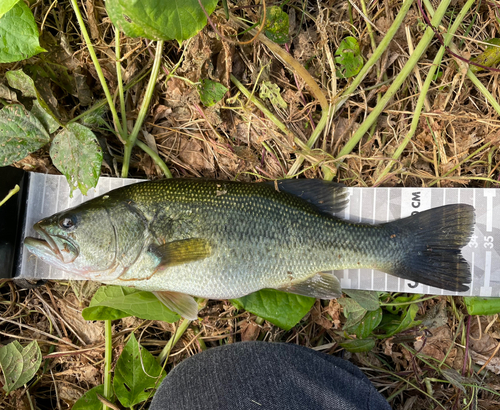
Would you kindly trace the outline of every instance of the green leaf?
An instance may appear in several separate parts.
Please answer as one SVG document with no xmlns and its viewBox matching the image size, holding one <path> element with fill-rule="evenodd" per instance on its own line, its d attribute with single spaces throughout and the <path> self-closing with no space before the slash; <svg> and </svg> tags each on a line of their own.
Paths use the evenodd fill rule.
<svg viewBox="0 0 500 410">
<path fill-rule="evenodd" d="M 131 288 L 116 286 L 101 286 L 95 294 L 90 303 L 89 307 L 83 310 L 82 315 L 85 320 L 114 320 L 129 316 L 134 316 L 148 320 L 159 320 L 171 323 L 178 321 L 181 317 L 170 310 L 152 293 Z"/>
<path fill-rule="evenodd" d="M 367 312 L 367 310 L 363 308 L 360 304 L 353 299 L 347 298 L 342 298 L 337 301 L 343 306 L 343 313 L 347 320 L 343 328 L 349 328 L 354 326 L 361 322 Z"/>
<path fill-rule="evenodd" d="M 375 339 L 354 339 L 352 340 L 348 340 L 344 342 L 340 343 L 340 346 L 350 352 L 354 353 L 358 353 L 370 351 L 375 347 Z"/>
<path fill-rule="evenodd" d="M 239 309 L 244 309 L 252 313 L 267 320 L 283 329 L 288 330 L 297 324 L 309 311 L 315 302 L 315 298 L 308 297 L 284 292 L 271 289 L 264 289 L 238 299 L 232 299 L 231 302 Z"/>
<path fill-rule="evenodd" d="M 0 18 L 12 8 L 19 0 L 2 0 L 0 3 Z"/>
<path fill-rule="evenodd" d="M 204 105 L 208 107 L 212 106 L 223 98 L 225 94 L 228 90 L 225 86 L 218 82 L 207 79 L 203 79 L 198 89 L 201 101 Z"/>
<path fill-rule="evenodd" d="M 23 1 L 19 1 L 0 18 L 0 63 L 7 63 L 19 61 L 27 59 L 38 53 L 46 51 L 39 44 L 39 33 L 32 13 L 29 7 Z M 1 8 L 4 9 L 3 3 Z"/>
<path fill-rule="evenodd" d="M 500 298 L 490 297 L 464 297 L 465 304 L 469 315 L 492 315 L 500 313 Z"/>
<path fill-rule="evenodd" d="M 486 47 L 485 51 L 480 54 L 476 57 L 470 60 L 482 65 L 489 67 L 496 66 L 500 61 L 500 38 L 493 38 L 486 41 L 491 45 Z M 469 68 L 475 73 L 476 73 L 485 69 L 474 65 L 470 65 Z"/>
<path fill-rule="evenodd" d="M 347 78 L 352 77 L 359 73 L 363 65 L 363 59 L 360 53 L 360 48 L 357 39 L 350 36 L 343 39 L 335 54 L 335 61 L 340 67 L 336 73 L 339 78 Z"/>
<path fill-rule="evenodd" d="M 95 187 L 98 181 L 100 173 L 102 161 L 102 151 L 96 137 L 92 131 L 83 125 L 76 123 L 70 123 L 59 133 L 58 133 L 52 142 L 50 150 L 50 155 L 54 164 L 60 172 L 65 175 L 70 187 L 70 197 L 74 189 L 79 188 L 84 196 L 91 187 Z"/>
<path fill-rule="evenodd" d="M 379 296 L 379 292 L 373 291 L 358 290 L 354 290 L 344 289 L 343 292 L 353 299 L 362 307 L 369 311 L 377 310 L 380 306 Z"/>
<path fill-rule="evenodd" d="M 7 72 L 5 76 L 8 82 L 11 87 L 20 90 L 23 96 L 29 98 L 35 98 L 37 99 L 33 104 L 31 112 L 44 126 L 48 133 L 54 133 L 61 125 L 41 96 L 38 92 L 32 79 L 21 70 Z"/>
<path fill-rule="evenodd" d="M 126 407 L 131 407 L 149 398 L 153 393 L 153 389 L 158 386 L 166 375 L 166 373 L 152 355 L 145 349 L 139 345 L 133 333 L 130 338 L 118 360 L 115 369 L 115 376 L 113 382 L 114 391 L 121 404 Z"/>
<path fill-rule="evenodd" d="M 144 37 L 153 40 L 176 40 L 180 43 L 196 35 L 207 23 L 206 17 L 199 5 L 198 0 L 106 0 L 106 8 L 113 23 L 130 37 Z M 201 0 L 203 5 L 208 14 L 214 12 L 218 0 Z"/>
<path fill-rule="evenodd" d="M 32 114 L 27 111 L 20 105 L 11 105 L 3 108 L 0 112 L 0 166 L 4 166 L 9 165 L 26 157 L 28 154 L 37 150 L 50 142 L 50 137 L 41 122 Z"/>
<path fill-rule="evenodd" d="M 5 381 L 4 390 L 8 393 L 22 386 L 30 381 L 39 369 L 41 363 L 42 357 L 40 349 L 35 340 L 23 348 L 19 342 L 15 341 L 0 348 L 0 366 L 3 372 Z"/>
<path fill-rule="evenodd" d="M 378 308 L 377 310 L 373 311 L 368 311 L 359 323 L 349 328 L 343 327 L 350 334 L 355 334 L 358 338 L 362 339 L 366 338 L 371 335 L 373 331 L 380 323 L 382 319 L 383 315 L 382 309 Z"/>
<path fill-rule="evenodd" d="M 281 96 L 280 92 L 280 88 L 275 84 L 268 81 L 263 81 L 260 86 L 260 90 L 259 95 L 261 99 L 269 99 L 269 100 L 273 106 L 277 106 L 283 109 L 287 109 L 287 105 Z"/>
<path fill-rule="evenodd" d="M 385 323 L 377 329 L 384 330 L 386 334 L 380 335 L 380 337 L 387 338 L 399 333 L 412 327 L 416 326 L 422 322 L 420 321 L 414 321 L 417 312 L 419 308 L 417 304 L 411 304 L 408 308 L 406 312 L 402 317 L 397 316 L 398 319 L 390 321 L 389 323 Z"/>
<path fill-rule="evenodd" d="M 16 384 L 22 373 L 23 362 L 22 355 L 14 344 L 18 341 L 15 341 L 1 348 L 0 349 L 0 366 L 2 370 L 4 377 L 5 383 L 3 389 L 8 393 L 16 388 Z"/>
<path fill-rule="evenodd" d="M 71 410 L 102 410 L 103 406 L 102 402 L 98 399 L 97 394 L 104 396 L 104 386 L 105 385 L 101 384 L 89 390 L 81 397 L 76 402 L 73 406 Z"/>
<path fill-rule="evenodd" d="M 265 35 L 271 40 L 278 44 L 284 44 L 290 42 L 289 33 L 289 18 L 288 14 L 283 11 L 280 7 L 276 6 L 271 7 L 267 8 L 267 14 L 265 28 Z"/>
</svg>

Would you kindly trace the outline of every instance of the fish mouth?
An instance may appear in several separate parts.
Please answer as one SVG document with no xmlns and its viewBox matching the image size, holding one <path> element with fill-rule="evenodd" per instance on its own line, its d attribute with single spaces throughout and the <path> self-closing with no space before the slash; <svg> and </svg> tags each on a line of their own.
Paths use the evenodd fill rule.
<svg viewBox="0 0 500 410">
<path fill-rule="evenodd" d="M 40 254 L 40 256 L 53 257 L 57 258 L 60 262 L 64 264 L 73 262 L 78 257 L 79 253 L 78 247 L 75 244 L 71 239 L 57 235 L 53 236 L 46 232 L 44 228 L 38 223 L 32 228 L 43 238 L 41 239 L 30 237 L 25 238 L 25 243 L 31 251 L 36 250 L 35 254 Z"/>
</svg>

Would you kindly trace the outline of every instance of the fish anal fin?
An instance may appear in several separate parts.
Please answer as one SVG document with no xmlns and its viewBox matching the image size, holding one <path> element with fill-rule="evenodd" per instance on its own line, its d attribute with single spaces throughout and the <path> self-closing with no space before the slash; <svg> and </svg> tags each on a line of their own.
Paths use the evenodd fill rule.
<svg viewBox="0 0 500 410">
<path fill-rule="evenodd" d="M 320 272 L 315 274 L 303 281 L 291 283 L 279 288 L 279 290 L 300 295 L 324 299 L 331 299 L 340 297 L 342 294 L 341 286 L 339 280 L 332 274 Z"/>
<path fill-rule="evenodd" d="M 149 247 L 149 251 L 159 258 L 160 262 L 157 268 L 162 268 L 174 266 L 196 261 L 204 259 L 211 255 L 211 246 L 208 240 L 196 238 L 187 239 L 169 242 L 161 245 L 152 245 Z"/>
<path fill-rule="evenodd" d="M 168 308 L 173 311 L 177 313 L 184 318 L 190 320 L 196 320 L 198 316 L 198 304 L 192 296 L 185 294 L 177 292 L 167 291 L 157 291 L 152 293 Z"/>
</svg>

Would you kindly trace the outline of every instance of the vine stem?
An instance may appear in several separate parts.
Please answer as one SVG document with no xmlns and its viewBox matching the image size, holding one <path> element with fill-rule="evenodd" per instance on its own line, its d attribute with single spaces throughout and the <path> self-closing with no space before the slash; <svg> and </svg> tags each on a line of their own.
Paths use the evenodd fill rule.
<svg viewBox="0 0 500 410">
<path fill-rule="evenodd" d="M 172 349 L 175 345 L 180 339 L 188 328 L 191 322 L 191 320 L 184 319 L 180 324 L 174 334 L 165 346 L 162 351 L 158 357 L 158 361 L 161 363 L 167 359 Z"/>
<path fill-rule="evenodd" d="M 136 145 L 149 155 L 152 158 L 165 174 L 166 178 L 173 178 L 173 177 L 169 169 L 165 163 L 157 153 L 146 144 L 139 140 L 136 140 Z"/>
<path fill-rule="evenodd" d="M 124 91 L 122 77 L 121 54 L 120 32 L 115 26 L 115 46 L 116 62 L 116 66 L 118 89 L 118 93 L 120 102 L 120 106 L 122 123 L 122 128 L 125 135 L 127 133 L 127 129 L 126 120 L 127 122 L 126 109 L 124 95 Z"/>
<path fill-rule="evenodd" d="M 403 68 L 387 91 L 376 106 L 338 154 L 337 159 L 352 153 L 351 152 L 365 134 L 375 122 L 388 103 L 399 89 L 408 76 L 409 76 L 434 37 L 434 30 L 428 26 L 423 36 L 419 43 Z M 433 26 L 438 26 L 444 15 L 451 0 L 443 0 L 440 4 L 432 20 Z"/>
<path fill-rule="evenodd" d="M 20 189 L 19 185 L 16 184 L 14 188 L 10 190 L 6 197 L 2 200 L 0 202 L 0 206 L 1 206 L 7 202 L 7 200 L 13 196 L 17 193 L 18 193 Z"/>
<path fill-rule="evenodd" d="M 148 84 L 146 90 L 144 98 L 142 102 L 140 110 L 132 131 L 129 137 L 125 143 L 125 148 L 122 171 L 122 177 L 126 178 L 128 175 L 129 166 L 132 149 L 136 142 L 138 134 L 141 128 L 147 113 L 158 77 L 161 64 L 161 59 L 164 41 L 161 40 L 156 43 L 156 49 L 153 66 Z"/>
<path fill-rule="evenodd" d="M 381 57 L 386 50 L 401 25 L 413 2 L 413 0 L 405 0 L 394 21 L 369 59 L 362 68 L 349 87 L 345 91 L 338 102 L 336 102 L 333 114 L 337 112 L 358 87 L 366 76 L 370 70 Z"/>
<path fill-rule="evenodd" d="M 475 0 L 469 0 L 462 8 L 454 23 L 444 38 L 444 45 L 440 47 L 430 68 L 419 95 L 412 120 L 409 132 L 393 154 L 392 159 L 378 177 L 374 185 L 380 184 L 399 158 L 417 130 L 421 113 L 424 106 L 426 96 L 434 77 L 435 73 L 441 62 L 446 50 L 446 47 L 449 46 L 455 33 L 462 23 L 463 19 L 470 8 L 474 4 Z"/>
<path fill-rule="evenodd" d="M 112 358 L 112 327 L 111 320 L 105 320 L 105 358 L 104 381 L 104 394 L 103 394 L 105 398 L 111 400 L 112 396 L 111 372 Z M 103 404 L 103 410 L 107 410 L 109 407 Z"/>
<path fill-rule="evenodd" d="M 124 144 L 123 135 L 124 131 L 121 126 L 117 112 L 113 102 L 113 99 L 110 92 L 93 46 L 87 30 L 83 20 L 83 18 L 77 3 L 77 0 L 71 0 L 72 5 L 80 27 L 81 32 L 83 36 L 91 57 L 101 84 L 103 88 L 108 104 L 112 113 L 114 123 L 120 137 Z"/>
</svg>

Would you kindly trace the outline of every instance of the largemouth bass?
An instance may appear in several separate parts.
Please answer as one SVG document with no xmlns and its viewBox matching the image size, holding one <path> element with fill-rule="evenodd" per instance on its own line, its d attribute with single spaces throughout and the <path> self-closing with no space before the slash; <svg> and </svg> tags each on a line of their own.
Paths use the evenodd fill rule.
<svg viewBox="0 0 500 410">
<path fill-rule="evenodd" d="M 337 298 L 341 293 L 339 280 L 327 271 L 352 268 L 373 268 L 402 278 L 453 291 L 465 291 L 471 279 L 469 266 L 461 254 L 461 248 L 468 243 L 474 224 L 474 207 L 464 204 L 448 205 L 422 212 L 410 217 L 379 225 L 355 224 L 333 216 L 347 205 L 348 198 L 345 186 L 320 180 L 286 180 L 273 183 L 249 183 L 203 180 L 167 179 L 136 184 L 117 189 L 74 208 L 58 213 L 35 224 L 34 228 L 42 239 L 26 238 L 24 243 L 32 253 L 57 268 L 78 274 L 87 279 L 154 292 L 165 305 L 186 318 L 197 318 L 197 305 L 192 296 L 216 299 L 238 298 L 267 287 L 293 293 L 325 299 Z"/>
</svg>

